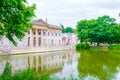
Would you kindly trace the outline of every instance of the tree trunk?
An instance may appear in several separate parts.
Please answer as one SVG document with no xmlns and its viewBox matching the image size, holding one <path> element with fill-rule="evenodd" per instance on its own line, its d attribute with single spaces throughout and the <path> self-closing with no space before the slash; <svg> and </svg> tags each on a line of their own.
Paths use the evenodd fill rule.
<svg viewBox="0 0 120 80">
<path fill-rule="evenodd" d="M 110 45 L 112 45 L 112 42 L 110 42 Z"/>
<path fill-rule="evenodd" d="M 101 43 L 97 42 L 97 46 L 101 45 L 99 44 Z"/>
<path fill-rule="evenodd" d="M 94 43 L 90 42 L 92 46 L 92 44 Z"/>
</svg>

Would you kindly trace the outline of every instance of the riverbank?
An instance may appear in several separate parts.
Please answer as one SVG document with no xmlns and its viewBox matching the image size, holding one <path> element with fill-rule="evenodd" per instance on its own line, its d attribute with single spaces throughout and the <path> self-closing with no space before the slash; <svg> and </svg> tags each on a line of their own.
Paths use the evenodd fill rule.
<svg viewBox="0 0 120 80">
<path fill-rule="evenodd" d="M 48 47 L 50 48 L 46 47 L 36 48 L 32 48 L 18 49 L 14 49 L 10 51 L 10 54 L 15 54 L 13 55 L 17 54 L 30 53 L 44 52 L 58 51 L 68 50 L 72 48 L 73 47 L 68 46 L 65 46 L 61 47 Z"/>
<path fill-rule="evenodd" d="M 0 57 L 2 55 L 2 51 L 0 51 Z"/>
</svg>

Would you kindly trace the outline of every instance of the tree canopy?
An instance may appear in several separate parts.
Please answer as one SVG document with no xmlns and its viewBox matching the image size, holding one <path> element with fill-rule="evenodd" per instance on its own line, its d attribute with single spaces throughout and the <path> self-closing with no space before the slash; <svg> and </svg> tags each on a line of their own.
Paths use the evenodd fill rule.
<svg viewBox="0 0 120 80">
<path fill-rule="evenodd" d="M 62 33 L 74 33 L 74 29 L 70 27 L 67 26 L 65 29 L 63 25 L 62 26 Z"/>
<path fill-rule="evenodd" d="M 2 38 L 4 36 L 8 38 L 14 45 L 18 45 L 17 44 L 14 38 L 15 37 L 16 37 L 20 40 L 22 40 L 25 35 L 25 32 L 27 32 L 29 28 L 32 28 L 31 19 L 35 16 L 34 9 L 35 11 L 35 7 L 34 3 L 32 6 L 29 6 L 28 2 L 27 4 L 27 0 L 2 0 L 0 3 L 0 38 Z"/>
<path fill-rule="evenodd" d="M 99 43 L 113 43 L 120 42 L 120 25 L 114 22 L 117 20 L 114 18 L 110 18 L 109 16 L 105 15 L 101 17 L 99 17 L 96 19 L 87 20 L 85 19 L 78 22 L 76 27 L 77 27 L 78 38 L 82 41 L 81 42 L 87 41 L 92 42 L 98 43 L 99 46 Z"/>
</svg>

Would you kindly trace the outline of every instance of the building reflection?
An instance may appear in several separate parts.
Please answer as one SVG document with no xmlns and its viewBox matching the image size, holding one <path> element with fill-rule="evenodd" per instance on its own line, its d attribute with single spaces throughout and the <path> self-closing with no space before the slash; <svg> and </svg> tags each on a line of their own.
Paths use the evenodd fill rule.
<svg viewBox="0 0 120 80">
<path fill-rule="evenodd" d="M 14 72 L 18 70 L 22 70 L 27 68 L 29 67 L 35 70 L 36 72 L 41 71 L 41 72 L 44 71 L 62 70 L 62 66 L 66 63 L 69 63 L 73 61 L 73 60 L 77 60 L 78 55 L 76 54 L 74 53 L 76 52 L 70 51 L 72 52 L 68 51 L 58 51 L 56 52 L 52 52 L 38 53 L 26 54 L 18 55 L 14 55 L 7 57 L 2 57 L 0 60 L 1 60 L 0 62 L 0 66 L 1 72 L 0 72 L 1 74 L 3 70 L 6 62 L 9 61 L 11 63 L 12 67 L 12 71 Z"/>
</svg>

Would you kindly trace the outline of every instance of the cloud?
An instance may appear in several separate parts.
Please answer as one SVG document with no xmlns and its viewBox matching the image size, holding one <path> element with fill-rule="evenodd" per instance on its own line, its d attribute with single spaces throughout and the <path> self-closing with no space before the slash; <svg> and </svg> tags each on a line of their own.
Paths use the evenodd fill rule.
<svg viewBox="0 0 120 80">
<path fill-rule="evenodd" d="M 31 4 L 34 3 L 38 6 L 37 7 L 35 12 L 37 17 L 35 18 L 43 18 L 45 21 L 45 18 L 47 18 L 49 23 L 52 24 L 60 25 L 59 24 L 61 23 L 65 25 L 66 26 L 68 26 L 75 27 L 77 22 L 78 21 L 82 19 L 88 19 L 97 18 L 98 16 L 109 15 L 112 17 L 116 18 L 117 20 L 119 19 L 118 15 L 120 8 L 120 0 L 29 0 L 27 1 Z"/>
</svg>

